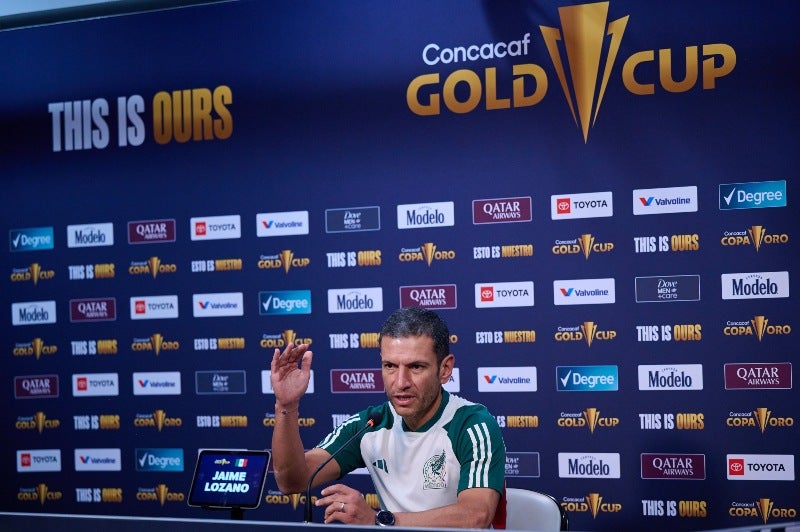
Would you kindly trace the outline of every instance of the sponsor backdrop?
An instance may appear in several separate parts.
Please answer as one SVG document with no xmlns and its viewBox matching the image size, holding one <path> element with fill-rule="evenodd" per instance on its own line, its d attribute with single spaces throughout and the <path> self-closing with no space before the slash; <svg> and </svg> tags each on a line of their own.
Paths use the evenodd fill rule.
<svg viewBox="0 0 800 532">
<path fill-rule="evenodd" d="M 775 1 L 761 7 L 739 2 L 406 2 L 234 2 L 0 32 L 3 79 L 0 96 L 5 284 L 2 291 L 3 443 L 0 509 L 10 511 L 219 518 L 219 514 L 185 504 L 198 448 L 269 448 L 274 417 L 268 371 L 271 352 L 291 341 L 313 344 L 313 383 L 301 409 L 301 434 L 309 446 L 361 407 L 384 400 L 376 333 L 389 311 L 408 304 L 438 309 L 450 324 L 458 368 L 447 389 L 487 405 L 499 420 L 508 447 L 507 485 L 550 492 L 568 511 L 575 530 L 691 530 L 797 521 L 800 487 L 796 472 L 800 407 L 794 377 L 797 348 L 797 178 L 796 84 L 792 69 L 800 61 L 795 2 Z M 303 497 L 280 495 L 270 475 L 261 506 L 247 518 L 300 521 Z M 366 474 L 346 478 L 378 505 Z"/>
</svg>

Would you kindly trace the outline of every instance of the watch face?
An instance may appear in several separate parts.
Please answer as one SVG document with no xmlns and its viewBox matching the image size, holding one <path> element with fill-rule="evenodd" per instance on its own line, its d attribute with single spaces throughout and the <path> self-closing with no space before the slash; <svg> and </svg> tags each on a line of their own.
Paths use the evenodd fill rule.
<svg viewBox="0 0 800 532">
<path fill-rule="evenodd" d="M 376 524 L 383 526 L 393 526 L 395 523 L 395 517 L 390 511 L 386 510 L 380 510 L 376 516 Z"/>
</svg>

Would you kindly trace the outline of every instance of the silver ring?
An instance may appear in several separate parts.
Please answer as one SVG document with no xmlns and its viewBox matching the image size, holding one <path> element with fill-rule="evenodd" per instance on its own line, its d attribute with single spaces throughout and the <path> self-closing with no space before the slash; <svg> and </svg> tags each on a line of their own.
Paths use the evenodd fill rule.
<svg viewBox="0 0 800 532">
<path fill-rule="evenodd" d="M 339 511 L 342 512 L 344 512 L 345 504 L 344 502 L 340 502 L 340 507 Z"/>
</svg>

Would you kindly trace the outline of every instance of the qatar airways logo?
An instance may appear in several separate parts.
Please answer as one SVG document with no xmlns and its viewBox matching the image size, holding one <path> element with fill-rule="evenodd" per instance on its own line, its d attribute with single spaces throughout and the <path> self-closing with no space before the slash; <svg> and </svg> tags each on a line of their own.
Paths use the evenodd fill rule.
<svg viewBox="0 0 800 532">
<path fill-rule="evenodd" d="M 110 298 L 84 299 L 74 299 L 69 301 L 70 307 L 70 322 L 85 322 L 112 321 L 116 320 L 116 299 L 112 297 Z"/>
<path fill-rule="evenodd" d="M 529 196 L 525 197 L 520 197 L 488 199 L 473 200 L 472 204 L 473 216 L 473 224 L 511 223 L 512 222 L 530 222 L 532 219 L 532 198 Z"/>
<path fill-rule="evenodd" d="M 633 215 L 665 214 L 693 212 L 698 211 L 697 186 L 680 187 L 645 189 L 638 189 L 633 191 Z"/>
<path fill-rule="evenodd" d="M 551 196 L 551 220 L 559 220 L 604 217 L 609 217 L 613 216 L 613 195 L 611 191 L 605 192 L 570 194 L 560 194 Z"/>
<path fill-rule="evenodd" d="M 130 298 L 130 315 L 132 320 L 157 319 L 171 319 L 178 318 L 178 299 L 177 295 L 168 295 L 164 296 L 136 296 Z"/>
<path fill-rule="evenodd" d="M 691 480 L 704 480 L 706 476 L 705 455 L 701 454 L 675 454 L 643 453 L 640 455 L 641 465 L 641 479 L 663 480 L 668 479 Z"/>
<path fill-rule="evenodd" d="M 474 285 L 475 307 L 482 308 L 517 307 L 534 306 L 534 284 L 531 280 L 521 282 L 489 282 L 477 283 Z"/>
<path fill-rule="evenodd" d="M 128 222 L 128 244 L 134 244 L 161 243 L 175 242 L 176 238 L 176 223 L 175 219 L 161 219 L 157 220 L 149 220 Z"/>
<path fill-rule="evenodd" d="M 455 284 L 450 284 L 446 285 L 436 285 L 402 286 L 399 288 L 400 292 L 400 307 L 403 308 L 413 306 L 417 306 L 430 309 L 452 309 L 457 308 L 457 288 Z"/>
<path fill-rule="evenodd" d="M 224 215 L 226 216 L 196 217 L 190 219 L 190 233 L 192 241 L 216 240 L 225 239 L 236 239 L 241 238 L 241 222 L 240 215 Z"/>
<path fill-rule="evenodd" d="M 334 369 L 330 371 L 331 381 L 331 389 L 332 393 L 361 393 L 384 392 L 384 385 L 381 370 L 369 369 L 350 369 L 344 370 L 338 369 Z"/>
<path fill-rule="evenodd" d="M 765 362 L 763 363 L 726 363 L 724 366 L 725 390 L 779 389 L 792 389 L 792 364 L 788 362 L 772 363 Z"/>
</svg>

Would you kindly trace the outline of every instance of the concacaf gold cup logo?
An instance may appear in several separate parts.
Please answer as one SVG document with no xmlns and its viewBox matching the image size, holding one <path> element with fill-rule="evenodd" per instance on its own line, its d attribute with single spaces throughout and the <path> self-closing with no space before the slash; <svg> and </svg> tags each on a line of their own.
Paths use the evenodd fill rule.
<svg viewBox="0 0 800 532">
<path fill-rule="evenodd" d="M 590 493 L 583 497 L 564 497 L 559 505 L 568 513 L 591 513 L 593 520 L 597 518 L 598 514 L 607 513 L 617 513 L 622 511 L 622 504 L 613 502 L 605 501 L 603 496 L 598 493 Z"/>
<path fill-rule="evenodd" d="M 48 419 L 46 414 L 42 411 L 38 411 L 33 416 L 18 416 L 14 427 L 18 430 L 35 430 L 41 435 L 45 429 L 58 429 L 61 425 L 61 421 L 58 419 Z"/>
<path fill-rule="evenodd" d="M 136 500 L 144 502 L 158 502 L 162 507 L 168 502 L 176 502 L 181 503 L 185 501 L 185 494 L 181 492 L 176 492 L 170 491 L 169 487 L 165 484 L 159 484 L 152 488 L 138 488 L 136 495 Z"/>
<path fill-rule="evenodd" d="M 770 519 L 796 520 L 798 513 L 796 508 L 792 507 L 778 506 L 771 498 L 761 498 L 754 501 L 736 501 L 732 502 L 727 513 L 732 517 L 753 518 L 758 518 L 766 525 Z"/>
<path fill-rule="evenodd" d="M 33 502 L 38 501 L 43 507 L 46 502 L 59 501 L 63 499 L 63 493 L 60 491 L 51 489 L 47 484 L 41 483 L 32 488 L 20 488 L 17 493 L 17 500 L 23 502 Z"/>
<path fill-rule="evenodd" d="M 26 268 L 13 268 L 10 277 L 11 282 L 31 282 L 36 286 L 40 280 L 49 280 L 55 278 L 55 271 L 51 270 L 43 269 L 39 263 L 33 263 Z"/>
<path fill-rule="evenodd" d="M 568 342 L 585 341 L 590 348 L 594 341 L 610 341 L 616 338 L 617 332 L 613 330 L 608 330 L 600 329 L 596 323 L 592 321 L 587 321 L 577 326 L 559 326 L 553 338 L 559 342 Z"/>
<path fill-rule="evenodd" d="M 562 412 L 557 421 L 558 426 L 564 428 L 588 428 L 590 433 L 594 433 L 597 427 L 613 428 L 619 425 L 620 419 L 616 417 L 601 416 L 600 410 L 590 406 L 581 412 Z"/>
<path fill-rule="evenodd" d="M 568 240 L 556 240 L 552 248 L 553 255 L 569 255 L 582 254 L 587 261 L 591 253 L 608 253 L 614 250 L 614 242 L 603 242 L 597 241 L 596 237 L 591 234 L 582 234 L 579 238 Z"/>
<path fill-rule="evenodd" d="M 128 269 L 128 273 L 131 275 L 151 275 L 153 279 L 156 279 L 159 274 L 168 274 L 177 272 L 177 265 L 173 263 L 165 263 L 157 256 L 152 256 L 145 261 L 132 261 Z"/>
<path fill-rule="evenodd" d="M 165 410 L 159 409 L 150 414 L 136 414 L 133 423 L 134 427 L 139 428 L 155 428 L 160 432 L 165 428 L 178 428 L 182 426 L 182 419 L 175 417 L 168 417 Z"/>
<path fill-rule="evenodd" d="M 766 337 L 774 336 L 789 335 L 792 331 L 791 325 L 771 322 L 770 319 L 763 315 L 756 315 L 748 321 L 727 321 L 722 333 L 726 336 L 744 336 L 755 337 L 760 342 Z"/>
<path fill-rule="evenodd" d="M 178 351 L 180 348 L 180 342 L 176 340 L 165 339 L 161 333 L 155 333 L 147 338 L 134 338 L 131 345 L 131 350 L 134 352 L 152 352 L 157 356 L 163 351 Z"/>
<path fill-rule="evenodd" d="M 53 355 L 58 351 L 58 347 L 52 344 L 48 344 L 41 338 L 37 337 L 29 342 L 20 342 L 16 343 L 13 349 L 13 357 L 20 357 L 35 356 L 36 360 L 39 360 L 42 355 Z"/>
<path fill-rule="evenodd" d="M 299 336 L 295 330 L 288 329 L 279 334 L 270 334 L 266 333 L 262 334 L 262 338 L 259 342 L 259 346 L 264 349 L 280 349 L 286 347 L 290 342 L 296 345 L 301 344 L 313 345 L 313 339 L 309 337 L 305 337 Z"/>
<path fill-rule="evenodd" d="M 433 261 L 447 261 L 455 259 L 456 255 L 455 250 L 445 250 L 439 249 L 435 243 L 427 242 L 416 248 L 402 248 L 398 256 L 399 262 L 419 262 L 423 261 L 430 267 Z"/>
<path fill-rule="evenodd" d="M 771 409 L 767 407 L 758 407 L 751 411 L 747 411 L 741 412 L 731 411 L 726 421 L 727 427 L 740 428 L 757 428 L 763 435 L 769 429 L 791 429 L 794 425 L 794 418 L 786 416 L 786 417 L 775 415 Z"/>
<path fill-rule="evenodd" d="M 309 257 L 296 257 L 293 251 L 289 249 L 285 249 L 276 254 L 270 255 L 261 255 L 257 263 L 258 269 L 282 269 L 288 274 L 291 268 L 305 268 L 309 266 L 311 261 Z"/>
<path fill-rule="evenodd" d="M 732 72 L 736 64 L 736 52 L 730 44 L 718 43 L 671 47 L 658 42 L 659 49 L 640 50 L 627 57 L 618 57 L 623 37 L 631 16 L 626 15 L 610 20 L 610 2 L 595 2 L 557 8 L 561 27 L 539 26 L 537 30 L 503 42 L 475 43 L 471 42 L 445 43 L 430 42 L 421 49 L 421 59 L 426 66 L 438 70 L 420 75 L 411 80 L 406 91 L 406 102 L 412 113 L 421 116 L 436 116 L 443 113 L 443 107 L 452 113 L 467 114 L 481 107 L 487 111 L 532 107 L 543 101 L 551 82 L 544 66 L 525 60 L 536 49 L 544 46 L 549 56 L 556 79 L 566 100 L 572 119 L 581 132 L 584 142 L 588 142 L 589 130 L 595 125 L 610 81 L 620 74 L 614 72 L 615 64 L 621 63 L 621 80 L 625 89 L 632 95 L 645 96 L 667 93 L 684 93 L 694 89 L 715 90 L 718 81 Z M 509 60 L 513 61 L 510 71 L 491 65 Z"/>
<path fill-rule="evenodd" d="M 769 232 L 766 227 L 761 225 L 754 225 L 746 230 L 732 231 L 725 231 L 721 240 L 722 246 L 752 246 L 757 253 L 763 246 L 779 245 L 784 245 L 789 243 L 789 235 L 785 233 Z"/>
</svg>

